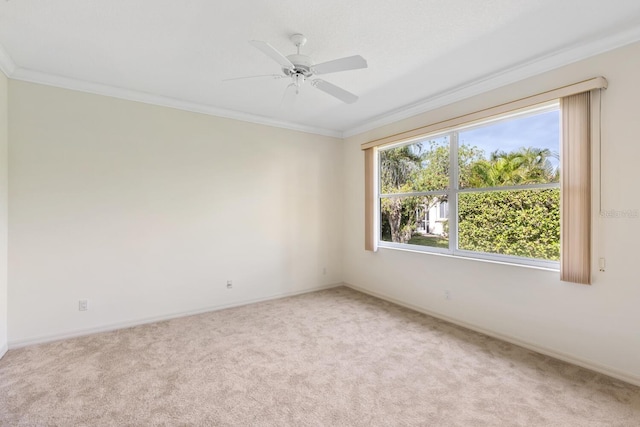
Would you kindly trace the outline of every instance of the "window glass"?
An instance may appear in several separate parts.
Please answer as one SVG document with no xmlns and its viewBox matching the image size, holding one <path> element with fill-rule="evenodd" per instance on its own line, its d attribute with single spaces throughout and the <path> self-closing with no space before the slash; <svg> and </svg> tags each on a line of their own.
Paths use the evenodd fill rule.
<svg viewBox="0 0 640 427">
<path fill-rule="evenodd" d="M 523 113 L 488 121 L 483 124 L 451 130 L 446 134 L 427 138 L 401 146 L 379 150 L 379 205 L 380 243 L 395 247 L 406 245 L 415 249 L 540 265 L 544 263 L 557 265 L 560 255 L 560 186 L 559 182 L 560 120 L 558 104 L 533 109 Z M 452 164 L 457 166 L 457 174 L 450 169 Z"/>
</svg>

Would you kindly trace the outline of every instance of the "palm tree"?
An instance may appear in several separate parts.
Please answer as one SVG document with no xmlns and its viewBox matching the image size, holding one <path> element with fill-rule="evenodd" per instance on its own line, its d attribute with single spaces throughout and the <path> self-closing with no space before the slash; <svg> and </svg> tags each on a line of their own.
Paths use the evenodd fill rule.
<svg viewBox="0 0 640 427">
<path fill-rule="evenodd" d="M 407 183 L 414 172 L 419 169 L 422 158 L 421 154 L 416 153 L 413 146 L 404 146 L 393 149 L 380 151 L 381 179 L 383 193 L 397 192 Z"/>
<path fill-rule="evenodd" d="M 412 177 L 419 168 L 423 157 L 419 154 L 421 146 L 418 144 L 394 148 L 396 149 L 385 150 L 380 152 L 381 193 L 396 193 L 406 191 L 411 185 L 410 181 Z M 411 238 L 411 224 L 403 224 L 403 198 L 384 198 L 381 203 L 382 219 L 388 221 L 391 234 L 392 242 L 405 243 Z"/>
<path fill-rule="evenodd" d="M 553 166 L 550 159 L 558 156 L 552 154 L 550 150 L 542 148 L 529 147 L 510 152 L 496 151 L 491 154 L 488 160 L 484 159 L 476 162 L 471 167 L 470 183 L 472 187 L 488 187 L 542 183 L 557 182 L 559 176 L 558 172 Z"/>
<path fill-rule="evenodd" d="M 558 155 L 552 153 L 549 149 L 530 147 L 528 148 L 522 148 L 516 152 L 520 162 L 520 166 L 525 172 L 527 183 L 544 183 L 557 182 L 559 178 L 559 172 L 552 164 L 550 160 L 552 158 L 558 159 Z"/>
</svg>

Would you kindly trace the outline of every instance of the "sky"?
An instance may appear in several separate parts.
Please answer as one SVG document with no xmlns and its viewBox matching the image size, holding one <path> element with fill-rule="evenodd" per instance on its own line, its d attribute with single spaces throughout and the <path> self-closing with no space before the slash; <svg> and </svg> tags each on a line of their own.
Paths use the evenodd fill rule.
<svg viewBox="0 0 640 427">
<path fill-rule="evenodd" d="M 487 157 L 494 151 L 499 150 L 509 152 L 524 147 L 548 148 L 554 154 L 559 154 L 559 109 L 534 115 L 500 122 L 472 129 L 459 132 L 459 143 L 478 147 L 484 150 Z M 557 167 L 557 160 L 551 159 L 553 165 Z"/>
</svg>

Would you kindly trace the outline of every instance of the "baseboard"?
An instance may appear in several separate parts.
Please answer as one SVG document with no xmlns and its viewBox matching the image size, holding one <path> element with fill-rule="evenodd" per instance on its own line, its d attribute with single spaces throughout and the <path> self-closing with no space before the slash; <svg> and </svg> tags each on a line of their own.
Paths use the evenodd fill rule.
<svg viewBox="0 0 640 427">
<path fill-rule="evenodd" d="M 0 359 L 7 353 L 8 349 L 8 343 L 7 345 L 6 343 L 1 346 L 0 347 Z"/>
<path fill-rule="evenodd" d="M 22 340 L 9 341 L 8 346 L 4 346 L 5 353 L 9 349 L 15 349 L 33 345 L 57 341 L 100 333 L 114 331 L 151 323 L 159 322 L 177 318 L 200 314 L 267 301 L 299 295 L 337 287 L 344 286 L 344 283 L 334 283 L 336 284 L 327 285 L 299 291 L 287 292 L 275 294 L 265 297 L 246 300 L 239 302 L 218 305 L 190 311 L 180 312 L 164 315 L 121 322 L 90 328 L 69 331 L 59 334 L 35 337 Z"/>
<path fill-rule="evenodd" d="M 404 307 L 451 323 L 524 348 L 575 365 L 606 375 L 640 387 L 640 376 L 618 370 L 586 359 L 582 359 L 569 354 L 528 342 L 515 337 L 490 330 L 462 321 L 447 316 L 397 299 L 382 293 L 376 292 L 347 283 L 342 284 L 349 288 Z"/>
</svg>

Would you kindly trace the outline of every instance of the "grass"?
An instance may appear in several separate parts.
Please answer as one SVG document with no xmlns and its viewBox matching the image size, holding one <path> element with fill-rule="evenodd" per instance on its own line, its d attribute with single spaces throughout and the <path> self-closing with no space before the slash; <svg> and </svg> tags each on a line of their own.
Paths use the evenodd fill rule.
<svg viewBox="0 0 640 427">
<path fill-rule="evenodd" d="M 449 243 L 447 238 L 437 236 L 429 235 L 426 236 L 418 234 L 414 234 L 407 244 L 426 246 L 444 248 L 448 248 Z"/>
</svg>

